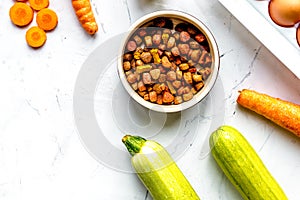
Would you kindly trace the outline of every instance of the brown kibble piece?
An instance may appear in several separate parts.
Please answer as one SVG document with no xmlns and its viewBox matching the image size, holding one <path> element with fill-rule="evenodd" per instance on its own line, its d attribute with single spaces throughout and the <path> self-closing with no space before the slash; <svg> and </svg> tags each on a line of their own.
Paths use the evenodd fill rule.
<svg viewBox="0 0 300 200">
<path fill-rule="evenodd" d="M 179 67 L 181 71 L 185 71 L 189 69 L 189 65 L 187 63 L 183 63 L 179 65 Z"/>
<path fill-rule="evenodd" d="M 162 39 L 164 45 L 165 43 L 165 46 L 168 42 L 170 35 L 168 33 L 163 33 L 162 35 Z"/>
<path fill-rule="evenodd" d="M 172 66 L 172 65 L 167 56 L 163 56 L 162 59 L 162 63 L 163 67 L 167 68 L 171 68 Z"/>
<path fill-rule="evenodd" d="M 137 35 L 136 34 L 133 38 L 133 40 L 137 43 L 135 44 L 140 45 L 143 41 L 141 37 Z"/>
<path fill-rule="evenodd" d="M 160 74 L 160 76 L 158 80 L 161 84 L 162 83 L 166 81 L 166 75 L 164 74 Z"/>
<path fill-rule="evenodd" d="M 198 82 L 202 81 L 202 75 L 197 74 L 193 74 L 192 77 L 194 82 Z"/>
<path fill-rule="evenodd" d="M 180 33 L 180 41 L 183 42 L 187 42 L 190 38 L 190 34 L 188 32 L 184 31 L 183 31 L 181 32 Z"/>
<path fill-rule="evenodd" d="M 167 83 L 167 85 L 169 89 L 169 90 L 171 93 L 171 94 L 175 95 L 176 93 L 176 91 L 172 84 L 172 82 L 171 84 L 168 80 Z"/>
<path fill-rule="evenodd" d="M 192 50 L 191 55 L 190 56 L 192 61 L 197 62 L 200 58 L 201 52 L 198 48 L 197 50 Z"/>
<path fill-rule="evenodd" d="M 126 61 L 131 61 L 133 59 L 133 55 L 129 53 L 125 53 L 127 54 L 124 54 L 123 59 Z"/>
<path fill-rule="evenodd" d="M 162 90 L 162 87 L 161 89 L 160 84 L 156 84 L 153 86 L 153 90 L 158 94 L 161 94 Z"/>
<path fill-rule="evenodd" d="M 174 54 L 172 55 L 176 57 L 180 55 L 180 53 L 178 47 L 176 47 L 176 46 L 172 48 L 171 51 L 171 53 Z"/>
<path fill-rule="evenodd" d="M 152 69 L 152 65 L 148 64 L 146 65 L 138 65 L 136 68 L 136 72 L 140 74 L 144 72 L 148 72 Z"/>
<path fill-rule="evenodd" d="M 140 57 L 141 59 L 144 63 L 150 63 L 152 59 L 152 56 L 150 52 L 143 52 Z"/>
<path fill-rule="evenodd" d="M 188 101 L 192 99 L 194 95 L 193 94 L 191 91 L 185 94 L 183 94 L 183 99 L 184 101 Z"/>
<path fill-rule="evenodd" d="M 195 49 L 199 49 L 200 47 L 200 45 L 197 41 L 193 40 L 189 42 L 190 48 Z"/>
<path fill-rule="evenodd" d="M 145 28 L 139 28 L 141 29 L 137 29 L 139 30 L 137 31 L 139 36 L 142 37 L 146 36 L 147 32 L 146 32 Z"/>
<path fill-rule="evenodd" d="M 134 51 L 137 47 L 136 42 L 131 40 L 131 42 L 130 40 L 127 44 L 127 50 L 130 51 Z"/>
<path fill-rule="evenodd" d="M 137 81 L 137 78 L 135 74 L 129 74 L 127 77 L 127 81 L 131 84 Z"/>
<path fill-rule="evenodd" d="M 198 91 L 194 88 L 191 88 L 191 91 L 194 96 Z"/>
<path fill-rule="evenodd" d="M 137 91 L 140 96 L 143 97 L 148 93 L 145 91 L 138 91 L 140 90 Z"/>
<path fill-rule="evenodd" d="M 132 90 L 137 90 L 138 89 L 138 85 L 137 82 L 133 82 L 135 83 L 131 84 L 131 87 L 134 89 Z"/>
<path fill-rule="evenodd" d="M 138 90 L 141 92 L 148 90 L 147 89 L 143 82 L 144 81 L 139 81 L 138 84 Z"/>
<path fill-rule="evenodd" d="M 187 32 L 191 35 L 196 35 L 198 31 L 197 32 L 197 28 L 193 25 L 189 25 L 187 28 Z"/>
<path fill-rule="evenodd" d="M 195 83 L 195 87 L 196 91 L 198 91 L 204 86 L 204 82 L 200 82 L 196 84 Z"/>
<path fill-rule="evenodd" d="M 152 40 L 154 41 L 152 41 L 154 45 L 158 45 L 157 46 L 161 43 L 161 34 L 155 34 L 152 36 Z"/>
<path fill-rule="evenodd" d="M 204 35 L 202 34 L 198 34 L 195 36 L 195 40 L 200 43 L 204 42 L 206 39 Z"/>
<path fill-rule="evenodd" d="M 159 86 L 162 91 L 163 91 L 167 90 L 167 86 L 163 83 L 161 84 L 159 85 L 161 86 Z"/>
<path fill-rule="evenodd" d="M 188 30 L 187 29 L 187 26 L 189 26 L 185 23 L 180 23 L 176 25 L 175 30 L 179 32 L 184 31 Z"/>
<path fill-rule="evenodd" d="M 173 87 L 177 89 L 181 87 L 182 83 L 180 82 L 182 81 L 176 80 L 172 82 Z"/>
<path fill-rule="evenodd" d="M 182 85 L 177 91 L 177 95 L 182 95 L 184 92 L 184 87 Z"/>
<path fill-rule="evenodd" d="M 185 86 L 183 89 L 183 94 L 186 94 L 190 92 L 191 90 L 191 89 L 189 86 Z"/>
<path fill-rule="evenodd" d="M 176 72 L 177 80 L 181 80 L 182 78 L 182 71 L 178 70 Z"/>
<path fill-rule="evenodd" d="M 199 71 L 202 76 L 203 80 L 206 80 L 211 73 L 211 68 L 207 67 L 203 68 L 205 69 L 202 69 Z"/>
<path fill-rule="evenodd" d="M 142 78 L 143 82 L 145 85 L 153 83 L 152 82 L 150 73 L 143 73 Z"/>
<path fill-rule="evenodd" d="M 144 100 L 149 101 L 150 99 L 150 95 L 147 93 L 143 95 Z"/>
<path fill-rule="evenodd" d="M 136 60 L 135 65 L 136 67 L 141 66 L 145 65 L 144 64 L 142 60 Z M 137 67 L 137 69 L 138 69 L 138 68 Z"/>
<path fill-rule="evenodd" d="M 184 44 L 180 43 L 182 44 L 178 44 L 178 48 L 181 54 L 185 55 L 189 53 L 190 49 L 189 45 L 188 44 Z"/>
<path fill-rule="evenodd" d="M 150 76 L 151 74 L 152 79 L 157 80 L 159 78 L 160 74 L 160 69 L 154 69 L 150 71 Z"/>
<path fill-rule="evenodd" d="M 125 61 L 123 64 L 123 68 L 126 72 L 127 71 L 131 69 L 131 65 L 129 61 Z"/>
<path fill-rule="evenodd" d="M 182 96 L 176 96 L 174 99 L 174 104 L 177 105 L 182 103 L 183 101 Z"/>
<path fill-rule="evenodd" d="M 168 41 L 167 44 L 167 48 L 170 49 L 175 45 L 176 41 L 176 39 L 175 38 L 171 36 Z"/>
<path fill-rule="evenodd" d="M 174 71 L 171 71 L 167 72 L 167 80 L 170 81 L 175 81 L 176 79 L 176 72 Z"/>
<path fill-rule="evenodd" d="M 152 37 L 150 36 L 145 36 L 144 38 L 146 47 L 151 47 L 153 45 L 152 41 Z"/>
<path fill-rule="evenodd" d="M 187 84 L 191 84 L 189 85 L 193 84 L 192 73 L 190 72 L 186 72 L 184 73 L 183 74 L 183 78 Z"/>
</svg>

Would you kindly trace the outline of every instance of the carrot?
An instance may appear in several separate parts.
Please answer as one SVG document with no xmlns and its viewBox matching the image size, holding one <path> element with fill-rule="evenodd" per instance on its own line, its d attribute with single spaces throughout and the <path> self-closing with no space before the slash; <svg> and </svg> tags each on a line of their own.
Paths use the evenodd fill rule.
<svg viewBox="0 0 300 200">
<path fill-rule="evenodd" d="M 45 31 L 50 31 L 54 29 L 57 25 L 58 21 L 58 18 L 56 12 L 48 8 L 46 8 L 39 10 L 36 17 L 36 21 L 38 26 L 39 27 Z"/>
<path fill-rule="evenodd" d="M 244 107 L 249 109 L 261 115 L 293 133 L 300 138 L 300 105 L 295 104 L 281 99 L 272 97 L 268 95 L 259 93 L 255 91 L 251 90 L 243 89 L 240 93 L 237 99 L 237 103 Z"/>
<path fill-rule="evenodd" d="M 45 31 L 40 28 L 36 26 L 34 26 L 27 30 L 26 35 L 26 41 L 28 45 L 34 48 L 37 48 L 43 46 L 46 41 L 47 37 Z"/>
<path fill-rule="evenodd" d="M 29 3 L 32 8 L 37 11 L 42 10 L 40 9 L 47 8 L 49 5 L 49 0 L 29 0 Z"/>
<path fill-rule="evenodd" d="M 88 34 L 93 35 L 98 31 L 98 26 L 93 13 L 91 5 L 90 0 L 72 0 L 72 4 L 78 19 L 82 26 Z"/>
<path fill-rule="evenodd" d="M 27 2 L 29 0 L 15 0 L 18 2 Z"/>
<path fill-rule="evenodd" d="M 9 14 L 11 20 L 13 24 L 17 25 L 18 26 L 25 26 L 32 22 L 34 16 L 33 14 L 33 10 L 25 3 L 20 2 L 16 2 L 10 9 Z"/>
</svg>

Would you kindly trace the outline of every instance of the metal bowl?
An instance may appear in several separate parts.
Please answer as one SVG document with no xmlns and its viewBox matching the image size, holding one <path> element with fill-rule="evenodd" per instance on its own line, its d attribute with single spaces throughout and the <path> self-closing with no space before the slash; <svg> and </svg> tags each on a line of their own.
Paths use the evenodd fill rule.
<svg viewBox="0 0 300 200">
<path fill-rule="evenodd" d="M 122 84 L 130 96 L 137 102 L 143 106 L 149 109 L 159 112 L 169 113 L 178 112 L 185 110 L 193 106 L 202 100 L 210 91 L 214 85 L 218 75 L 220 61 L 219 58 L 219 52 L 218 47 L 214 38 L 212 34 L 209 30 L 201 21 L 189 14 L 180 11 L 168 10 L 164 10 L 158 11 L 145 15 L 132 24 L 121 45 L 118 55 L 118 74 L 120 78 Z M 165 105 L 161 105 L 144 100 L 131 86 L 128 82 L 123 68 L 123 56 L 126 50 L 126 46 L 128 41 L 137 29 L 147 26 L 147 24 L 155 19 L 161 17 L 171 19 L 174 24 L 183 22 L 188 23 L 192 25 L 202 32 L 206 38 L 208 43 L 212 60 L 210 68 L 211 68 L 211 74 L 205 82 L 205 84 L 203 88 L 195 94 L 191 100 L 179 104 Z"/>
</svg>

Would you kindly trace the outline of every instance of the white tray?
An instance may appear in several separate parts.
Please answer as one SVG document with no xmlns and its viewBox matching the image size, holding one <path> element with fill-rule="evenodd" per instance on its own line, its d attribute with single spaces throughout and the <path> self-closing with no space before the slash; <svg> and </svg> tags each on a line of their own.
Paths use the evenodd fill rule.
<svg viewBox="0 0 300 200">
<path fill-rule="evenodd" d="M 271 20 L 268 14 L 268 1 L 246 0 L 219 0 L 219 2 L 237 18 L 257 39 L 261 42 L 292 72 L 300 79 L 300 48 L 297 43 L 296 38 L 296 27 L 288 28 L 284 28 L 277 25 Z"/>
</svg>

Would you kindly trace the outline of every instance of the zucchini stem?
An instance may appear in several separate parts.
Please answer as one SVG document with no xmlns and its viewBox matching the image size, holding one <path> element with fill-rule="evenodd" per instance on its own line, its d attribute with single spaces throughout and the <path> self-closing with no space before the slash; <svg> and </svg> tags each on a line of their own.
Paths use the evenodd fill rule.
<svg viewBox="0 0 300 200">
<path fill-rule="evenodd" d="M 125 135 L 122 139 L 122 141 L 125 145 L 127 149 L 131 155 L 132 156 L 133 156 L 137 153 L 139 153 L 142 147 L 146 141 L 147 140 L 139 136 L 137 136 Z"/>
</svg>

